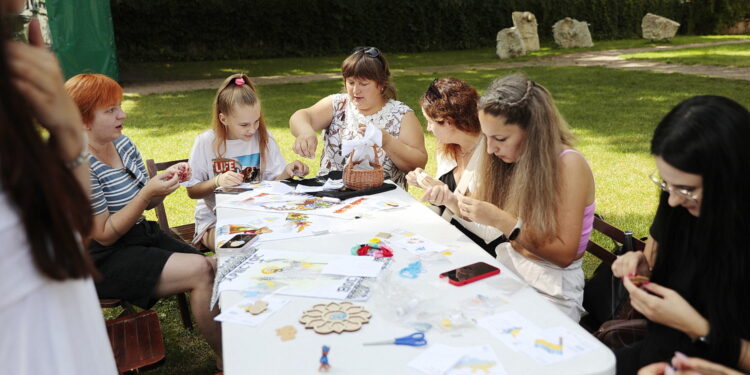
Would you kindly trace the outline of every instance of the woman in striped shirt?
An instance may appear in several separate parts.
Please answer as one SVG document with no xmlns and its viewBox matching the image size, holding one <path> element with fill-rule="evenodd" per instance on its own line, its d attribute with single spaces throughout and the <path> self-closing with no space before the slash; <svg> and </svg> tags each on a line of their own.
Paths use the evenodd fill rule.
<svg viewBox="0 0 750 375">
<path fill-rule="evenodd" d="M 91 203 L 94 215 L 89 250 L 94 261 L 103 276 L 96 286 L 100 298 L 120 298 L 144 308 L 150 307 L 158 298 L 187 291 L 191 293 L 191 308 L 200 330 L 221 360 L 220 326 L 212 319 L 219 311 L 209 311 L 215 264 L 192 247 L 171 237 L 160 229 L 157 223 L 144 220 L 143 212 L 161 203 L 164 197 L 177 189 L 180 181 L 191 177 L 187 163 L 177 164 L 150 180 L 139 152 L 131 140 L 121 133 L 126 115 L 121 107 L 122 89 L 114 80 L 99 74 L 79 74 L 66 81 L 66 90 L 79 107 L 88 136 L 89 157 L 91 184 Z"/>
</svg>

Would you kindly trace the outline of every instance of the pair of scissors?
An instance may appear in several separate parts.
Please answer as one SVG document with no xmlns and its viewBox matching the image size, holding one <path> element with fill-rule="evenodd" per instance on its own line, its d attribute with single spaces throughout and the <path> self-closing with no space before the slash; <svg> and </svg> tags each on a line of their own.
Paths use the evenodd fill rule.
<svg viewBox="0 0 750 375">
<path fill-rule="evenodd" d="M 391 344 L 396 345 L 421 346 L 427 345 L 427 341 L 424 339 L 425 335 L 421 332 L 417 332 L 410 335 L 390 340 L 376 342 L 364 343 L 363 345 L 367 346 L 372 345 L 387 345 Z"/>
</svg>

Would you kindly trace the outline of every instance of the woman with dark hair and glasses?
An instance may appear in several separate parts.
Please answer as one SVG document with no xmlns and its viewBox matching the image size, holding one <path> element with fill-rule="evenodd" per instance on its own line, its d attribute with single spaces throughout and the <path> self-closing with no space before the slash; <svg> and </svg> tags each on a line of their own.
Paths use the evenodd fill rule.
<svg viewBox="0 0 750 375">
<path fill-rule="evenodd" d="M 7 21 L 23 8 L 23 1 L 0 0 L 0 165 L 0 315 L 0 374 L 116 374 L 117 370 L 92 279 L 97 273 L 84 245 L 91 230 L 91 211 L 88 201 L 89 178 L 85 138 L 80 115 L 74 103 L 65 93 L 62 73 L 54 56 L 44 45 L 38 20 L 29 25 L 29 45 L 10 41 Z"/>
<path fill-rule="evenodd" d="M 382 148 L 385 152 L 379 154 L 386 178 L 392 180 L 401 186 L 406 187 L 406 172 L 426 166 L 427 158 L 423 133 L 419 122 L 413 111 L 403 103 L 396 100 L 396 90 L 391 82 L 388 62 L 380 51 L 374 47 L 356 48 L 352 54 L 343 61 L 341 68 L 346 93 L 333 94 L 322 99 L 310 107 L 298 110 L 290 118 L 290 129 L 296 140 L 293 147 L 294 152 L 304 157 L 314 158 L 318 142 L 316 132 L 323 130 L 323 148 L 318 175 L 325 175 L 332 171 L 342 171 L 347 161 L 341 152 L 342 141 L 357 139 L 364 137 L 361 127 L 372 124 L 383 131 Z"/>
<path fill-rule="evenodd" d="M 192 247 L 162 231 L 156 222 L 145 220 L 144 211 L 155 207 L 179 187 L 180 181 L 190 180 L 191 172 L 187 163 L 178 163 L 153 178 L 149 178 L 139 150 L 123 132 L 123 124 L 126 114 L 121 106 L 122 89 L 117 82 L 102 74 L 79 74 L 65 82 L 65 88 L 78 107 L 83 119 L 83 128 L 88 132 L 89 168 L 91 188 L 91 206 L 94 216 L 89 251 L 103 278 L 95 284 L 100 298 L 121 298 L 143 308 L 150 308 L 158 298 L 189 291 L 191 308 L 199 329 L 218 356 L 217 363 L 221 368 L 221 350 L 220 325 L 212 319 L 218 314 L 218 309 L 210 310 L 215 264 L 215 259 L 209 259 Z"/>
<path fill-rule="evenodd" d="M 727 98 L 715 96 L 700 96 L 685 100 L 669 112 L 655 129 L 651 144 L 651 153 L 655 156 L 658 173 L 651 176 L 662 191 L 645 252 L 630 252 L 619 257 L 612 267 L 615 276 L 621 277 L 629 293 L 632 306 L 650 320 L 649 331 L 644 341 L 616 353 L 618 374 L 634 374 L 641 367 L 654 362 L 667 361 L 678 351 L 687 355 L 700 357 L 748 372 L 750 368 L 750 319 L 750 301 L 747 290 L 750 280 L 750 247 L 747 240 L 750 226 L 750 114 L 743 106 Z M 639 288 L 628 278 L 636 275 L 649 277 L 650 281 Z"/>
<path fill-rule="evenodd" d="M 481 229 L 471 224 L 461 223 L 453 216 L 454 212 L 447 206 L 455 206 L 455 197 L 452 193 L 465 194 L 476 190 L 476 170 L 484 150 L 484 146 L 478 114 L 477 103 L 480 96 L 475 88 L 463 81 L 455 78 L 436 78 L 428 87 L 425 93 L 419 100 L 423 115 L 427 121 L 427 129 L 433 133 L 439 145 L 436 156 L 437 164 L 437 179 L 430 176 L 420 167 L 407 174 L 407 182 L 411 185 L 424 189 L 425 193 L 423 199 L 434 205 L 445 219 L 449 221 L 491 255 L 495 256 L 495 246 L 506 237 L 499 235 L 491 235 L 486 240 Z"/>
</svg>

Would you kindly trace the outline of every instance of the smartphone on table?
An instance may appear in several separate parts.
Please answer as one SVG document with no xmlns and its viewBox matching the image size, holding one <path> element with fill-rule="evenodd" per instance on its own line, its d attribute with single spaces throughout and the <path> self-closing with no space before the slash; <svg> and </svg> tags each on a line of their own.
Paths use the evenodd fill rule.
<svg viewBox="0 0 750 375">
<path fill-rule="evenodd" d="M 248 234 L 238 234 L 233 237 L 222 244 L 219 249 L 230 251 L 237 251 L 245 249 L 249 247 L 258 240 L 258 234 Z"/>
<path fill-rule="evenodd" d="M 478 262 L 476 263 L 454 269 L 440 274 L 440 278 L 447 278 L 451 284 L 458 286 L 465 285 L 491 276 L 501 273 L 499 268 L 483 262 Z"/>
</svg>

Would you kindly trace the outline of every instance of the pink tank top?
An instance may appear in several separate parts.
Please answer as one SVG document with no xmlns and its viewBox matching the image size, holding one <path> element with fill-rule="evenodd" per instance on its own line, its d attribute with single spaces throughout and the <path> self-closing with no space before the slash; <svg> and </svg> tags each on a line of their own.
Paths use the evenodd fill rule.
<svg viewBox="0 0 750 375">
<path fill-rule="evenodd" d="M 589 205 L 584 208 L 582 227 L 581 237 L 579 243 L 577 254 L 581 254 L 585 252 L 593 227 L 595 208 L 595 201 Z M 566 149 L 561 152 L 560 157 L 561 157 L 567 153 L 572 152 L 576 153 L 582 156 L 579 152 L 573 149 Z"/>
</svg>

